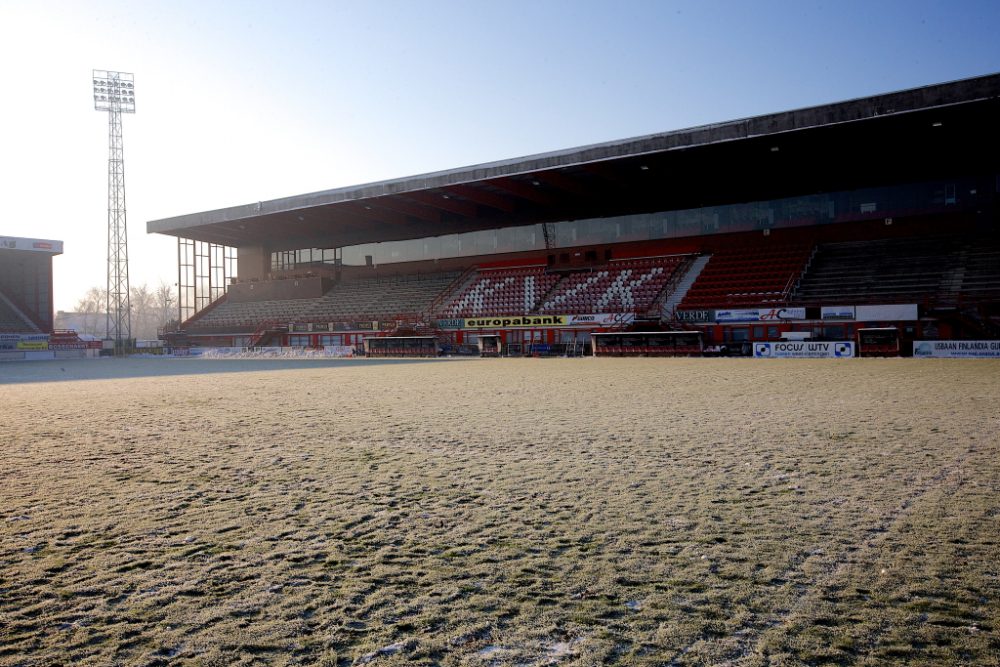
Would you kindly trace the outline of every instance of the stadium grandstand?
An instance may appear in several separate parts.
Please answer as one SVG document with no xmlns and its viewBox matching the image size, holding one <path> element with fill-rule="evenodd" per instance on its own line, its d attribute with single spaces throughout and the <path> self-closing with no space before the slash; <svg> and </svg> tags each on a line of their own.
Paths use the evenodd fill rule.
<svg viewBox="0 0 1000 667">
<path fill-rule="evenodd" d="M 0 333 L 19 334 L 51 333 L 53 325 L 53 299 L 52 258 L 62 252 L 62 241 L 0 236 Z"/>
<path fill-rule="evenodd" d="M 23 359 L 27 354 L 48 353 L 51 335 L 53 331 L 53 293 L 52 258 L 63 252 L 62 241 L 0 236 L 0 359 Z"/>
<path fill-rule="evenodd" d="M 709 348 L 802 337 L 824 340 L 854 340 L 858 331 L 896 330 L 902 340 L 1000 339 L 1000 73 L 853 100 L 451 170 L 150 221 L 146 230 L 178 237 L 179 336 L 196 346 L 358 346 L 372 336 L 435 335 L 442 345 L 473 346 L 482 337 L 498 338 L 508 350 L 562 351 L 589 345 L 593 334 L 620 331 L 695 331 Z"/>
</svg>

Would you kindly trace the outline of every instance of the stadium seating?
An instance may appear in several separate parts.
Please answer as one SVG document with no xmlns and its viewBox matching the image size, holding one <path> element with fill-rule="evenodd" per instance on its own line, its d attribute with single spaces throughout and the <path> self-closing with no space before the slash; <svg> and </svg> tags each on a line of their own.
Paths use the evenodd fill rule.
<svg viewBox="0 0 1000 667">
<path fill-rule="evenodd" d="M 534 310 L 538 302 L 558 282 L 558 275 L 547 273 L 544 266 L 533 266 L 504 269 L 484 269 L 477 272 L 472 280 L 442 311 L 446 317 L 471 317 L 489 315 L 512 315 L 528 313 Z"/>
<path fill-rule="evenodd" d="M 668 257 L 617 261 L 591 271 L 571 274 L 561 281 L 539 308 L 539 312 L 572 314 L 595 313 L 644 313 L 650 309 L 684 259 L 681 255 Z"/>
<path fill-rule="evenodd" d="M 253 332 L 261 323 L 270 321 L 281 322 L 290 322 L 303 321 L 304 314 L 316 300 L 310 299 L 298 299 L 296 300 L 268 300 L 252 302 L 236 302 L 228 301 L 190 320 L 186 325 L 186 329 L 193 332 L 208 331 Z"/>
<path fill-rule="evenodd" d="M 390 320 L 402 315 L 419 317 L 425 313 L 437 296 L 451 284 L 460 273 L 454 272 L 424 275 L 399 276 L 377 279 L 370 279 L 339 283 L 319 299 L 310 301 L 311 306 L 301 321 L 322 322 L 356 320 Z"/>
<path fill-rule="evenodd" d="M 11 303 L 7 299 L 3 294 L 0 294 L 0 332 L 5 333 L 31 333 L 39 331 L 38 327 L 27 319 L 23 317 L 16 307 Z"/>
<path fill-rule="evenodd" d="M 190 332 L 227 330 L 234 333 L 253 332 L 264 322 L 317 322 L 389 320 L 402 316 L 421 316 L 439 294 L 460 274 L 451 272 L 426 275 L 396 276 L 339 283 L 318 299 L 267 300 L 252 302 L 224 302 L 187 322 L 186 329 Z"/>
<path fill-rule="evenodd" d="M 959 269 L 955 272 L 961 274 L 960 297 L 963 302 L 976 302 L 982 300 L 1000 300 L 1000 238 L 976 238 L 964 242 L 958 251 Z"/>
<path fill-rule="evenodd" d="M 718 308 L 767 305 L 784 303 L 792 286 L 805 267 L 813 248 L 812 243 L 803 242 L 776 245 L 768 243 L 752 246 L 747 245 L 720 249 L 715 252 L 685 296 L 678 308 L 685 309 Z"/>
<path fill-rule="evenodd" d="M 950 235 L 895 238 L 853 242 L 830 243 L 819 246 L 812 264 L 803 276 L 794 295 L 795 302 L 804 304 L 913 302 L 917 303 L 951 305 L 961 301 L 967 302 L 1000 296 L 1000 243 L 994 238 Z"/>
<path fill-rule="evenodd" d="M 935 231 L 919 236 L 910 235 L 815 244 L 816 236 L 800 235 L 793 240 L 740 235 L 702 248 L 697 271 L 685 283 L 675 280 L 691 266 L 692 254 L 612 260 L 602 265 L 556 269 L 540 265 L 470 267 L 466 271 L 351 280 L 338 283 L 320 298 L 233 302 L 223 299 L 185 324 L 188 331 L 204 335 L 226 333 L 241 334 L 259 331 L 268 324 L 387 321 L 428 322 L 436 316 L 451 318 L 538 313 L 566 314 L 617 313 L 647 314 L 673 289 L 680 309 L 710 309 L 791 305 L 809 306 L 878 303 L 915 303 L 957 306 L 991 303 L 1000 298 L 1000 237 L 971 231 L 940 235 Z M 17 317 L 16 309 L 0 300 L 0 331 L 32 331 L 32 325 Z M 827 241 L 845 236 L 828 235 Z"/>
</svg>

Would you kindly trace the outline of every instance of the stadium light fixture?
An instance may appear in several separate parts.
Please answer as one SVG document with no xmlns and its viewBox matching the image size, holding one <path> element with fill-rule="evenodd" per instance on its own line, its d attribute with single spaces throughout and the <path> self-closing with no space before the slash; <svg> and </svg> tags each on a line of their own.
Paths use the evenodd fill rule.
<svg viewBox="0 0 1000 667">
<path fill-rule="evenodd" d="M 135 113 L 134 75 L 130 73 L 100 70 L 93 70 L 93 93 L 95 110 L 104 111 L 119 111 L 125 113 Z"/>
</svg>

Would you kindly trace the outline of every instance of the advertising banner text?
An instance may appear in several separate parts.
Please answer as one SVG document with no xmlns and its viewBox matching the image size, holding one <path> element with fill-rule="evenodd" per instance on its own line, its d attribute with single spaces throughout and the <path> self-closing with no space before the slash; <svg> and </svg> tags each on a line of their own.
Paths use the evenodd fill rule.
<svg viewBox="0 0 1000 667">
<path fill-rule="evenodd" d="M 783 341 L 781 342 L 757 342 L 753 344 L 753 357 L 758 358 L 850 358 L 854 356 L 854 343 L 849 341 L 822 342 L 816 341 Z"/>
<path fill-rule="evenodd" d="M 913 341 L 913 356 L 924 358 L 1000 358 L 1000 341 L 996 340 L 961 341 L 951 340 L 941 341 Z"/>
</svg>

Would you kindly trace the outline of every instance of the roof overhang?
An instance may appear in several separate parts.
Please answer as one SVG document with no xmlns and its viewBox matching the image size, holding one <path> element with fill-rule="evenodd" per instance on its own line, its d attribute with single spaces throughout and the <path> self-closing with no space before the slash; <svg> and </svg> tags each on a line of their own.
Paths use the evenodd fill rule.
<svg viewBox="0 0 1000 667">
<path fill-rule="evenodd" d="M 1000 163 L 1000 73 L 853 100 L 541 154 L 150 221 L 146 231 L 233 246 L 264 246 L 272 250 L 336 246 L 409 239 L 526 224 L 680 209 L 993 172 Z"/>
<path fill-rule="evenodd" d="M 0 236 L 0 250 L 9 250 L 42 253 L 53 255 L 63 254 L 63 241 L 53 240 L 16 237 Z"/>
</svg>

